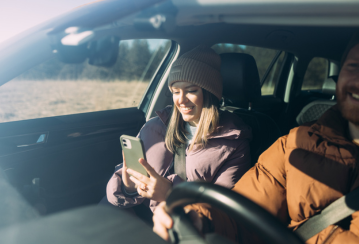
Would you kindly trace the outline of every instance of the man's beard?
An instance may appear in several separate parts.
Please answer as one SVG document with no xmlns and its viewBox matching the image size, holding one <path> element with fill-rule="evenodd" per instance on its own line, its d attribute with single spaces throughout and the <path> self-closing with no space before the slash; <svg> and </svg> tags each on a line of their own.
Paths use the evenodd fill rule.
<svg viewBox="0 0 359 244">
<path fill-rule="evenodd" d="M 347 89 L 347 87 L 344 87 L 343 91 L 338 92 L 337 95 L 337 100 L 342 116 L 349 121 L 356 125 L 359 125 L 359 106 L 356 106 L 349 101 L 347 100 L 351 99 L 355 99 L 354 98 L 350 98 L 351 95 L 346 92 L 347 90 L 352 91 L 358 89 L 356 88 Z"/>
<path fill-rule="evenodd" d="M 344 108 L 340 105 L 339 105 L 342 116 L 347 120 L 353 123 L 354 124 L 359 126 L 359 112 L 357 108 L 357 112 L 353 112 L 353 109 L 345 108 Z"/>
</svg>

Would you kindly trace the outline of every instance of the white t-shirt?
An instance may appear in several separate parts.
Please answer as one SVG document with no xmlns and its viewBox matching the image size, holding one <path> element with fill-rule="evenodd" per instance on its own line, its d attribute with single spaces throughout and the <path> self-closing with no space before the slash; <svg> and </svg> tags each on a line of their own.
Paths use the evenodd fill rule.
<svg viewBox="0 0 359 244">
<path fill-rule="evenodd" d="M 188 146 L 191 142 L 193 137 L 194 137 L 195 133 L 196 133 L 197 127 L 193 126 L 192 126 L 188 123 L 186 121 L 185 126 L 186 131 L 190 134 L 185 135 L 187 136 L 186 145 L 187 148 Z"/>
</svg>

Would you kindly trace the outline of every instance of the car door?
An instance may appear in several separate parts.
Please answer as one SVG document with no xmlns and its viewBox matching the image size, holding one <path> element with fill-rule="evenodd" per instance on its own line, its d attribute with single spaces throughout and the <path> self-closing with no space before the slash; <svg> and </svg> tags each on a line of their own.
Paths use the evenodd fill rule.
<svg viewBox="0 0 359 244">
<path fill-rule="evenodd" d="M 106 183 L 114 170 L 114 166 L 122 162 L 121 148 L 119 138 L 123 134 L 136 136 L 145 121 L 145 109 L 148 105 L 165 68 L 169 65 L 177 45 L 169 40 L 155 40 L 137 39 L 133 40 L 120 41 L 117 63 L 109 68 L 92 66 L 85 62 L 78 64 L 65 64 L 54 58 L 33 67 L 0 87 L 0 99 L 1 103 L 0 116 L 0 166 L 5 172 L 10 182 L 31 201 L 36 205 L 40 200 L 44 214 L 83 205 L 97 203 L 105 194 Z"/>
</svg>

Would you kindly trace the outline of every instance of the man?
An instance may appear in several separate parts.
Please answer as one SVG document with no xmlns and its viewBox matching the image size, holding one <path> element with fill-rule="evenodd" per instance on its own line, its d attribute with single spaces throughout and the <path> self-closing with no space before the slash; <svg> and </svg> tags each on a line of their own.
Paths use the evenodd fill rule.
<svg viewBox="0 0 359 244">
<path fill-rule="evenodd" d="M 236 183 L 233 190 L 245 196 L 258 204 L 271 213 L 293 230 L 336 200 L 359 186 L 359 182 L 357 162 L 359 158 L 359 33 L 355 34 L 350 42 L 343 56 L 340 73 L 338 79 L 336 90 L 338 104 L 331 108 L 315 123 L 294 128 L 289 134 L 280 138 L 267 150 L 260 157 L 257 164 L 251 169 Z M 237 225 L 227 216 L 207 205 L 196 204 L 188 207 L 197 212 L 197 225 L 204 232 L 214 231 L 242 243 L 256 243 L 260 242 L 254 234 Z M 359 243 L 359 210 L 353 214 L 349 228 L 339 224 L 329 226 L 318 234 L 309 239 L 306 243 Z M 172 220 L 165 211 L 163 202 L 154 213 L 154 231 L 164 239 L 168 239 L 167 229 L 172 227 Z"/>
</svg>

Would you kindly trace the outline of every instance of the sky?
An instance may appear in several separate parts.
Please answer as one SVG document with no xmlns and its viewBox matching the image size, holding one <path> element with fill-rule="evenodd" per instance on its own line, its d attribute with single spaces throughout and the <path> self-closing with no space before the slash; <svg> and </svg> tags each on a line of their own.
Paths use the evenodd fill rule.
<svg viewBox="0 0 359 244">
<path fill-rule="evenodd" d="M 95 1 L 93 0 L 0 0 L 0 43 L 30 28 L 64 13 L 78 6 Z"/>
</svg>

